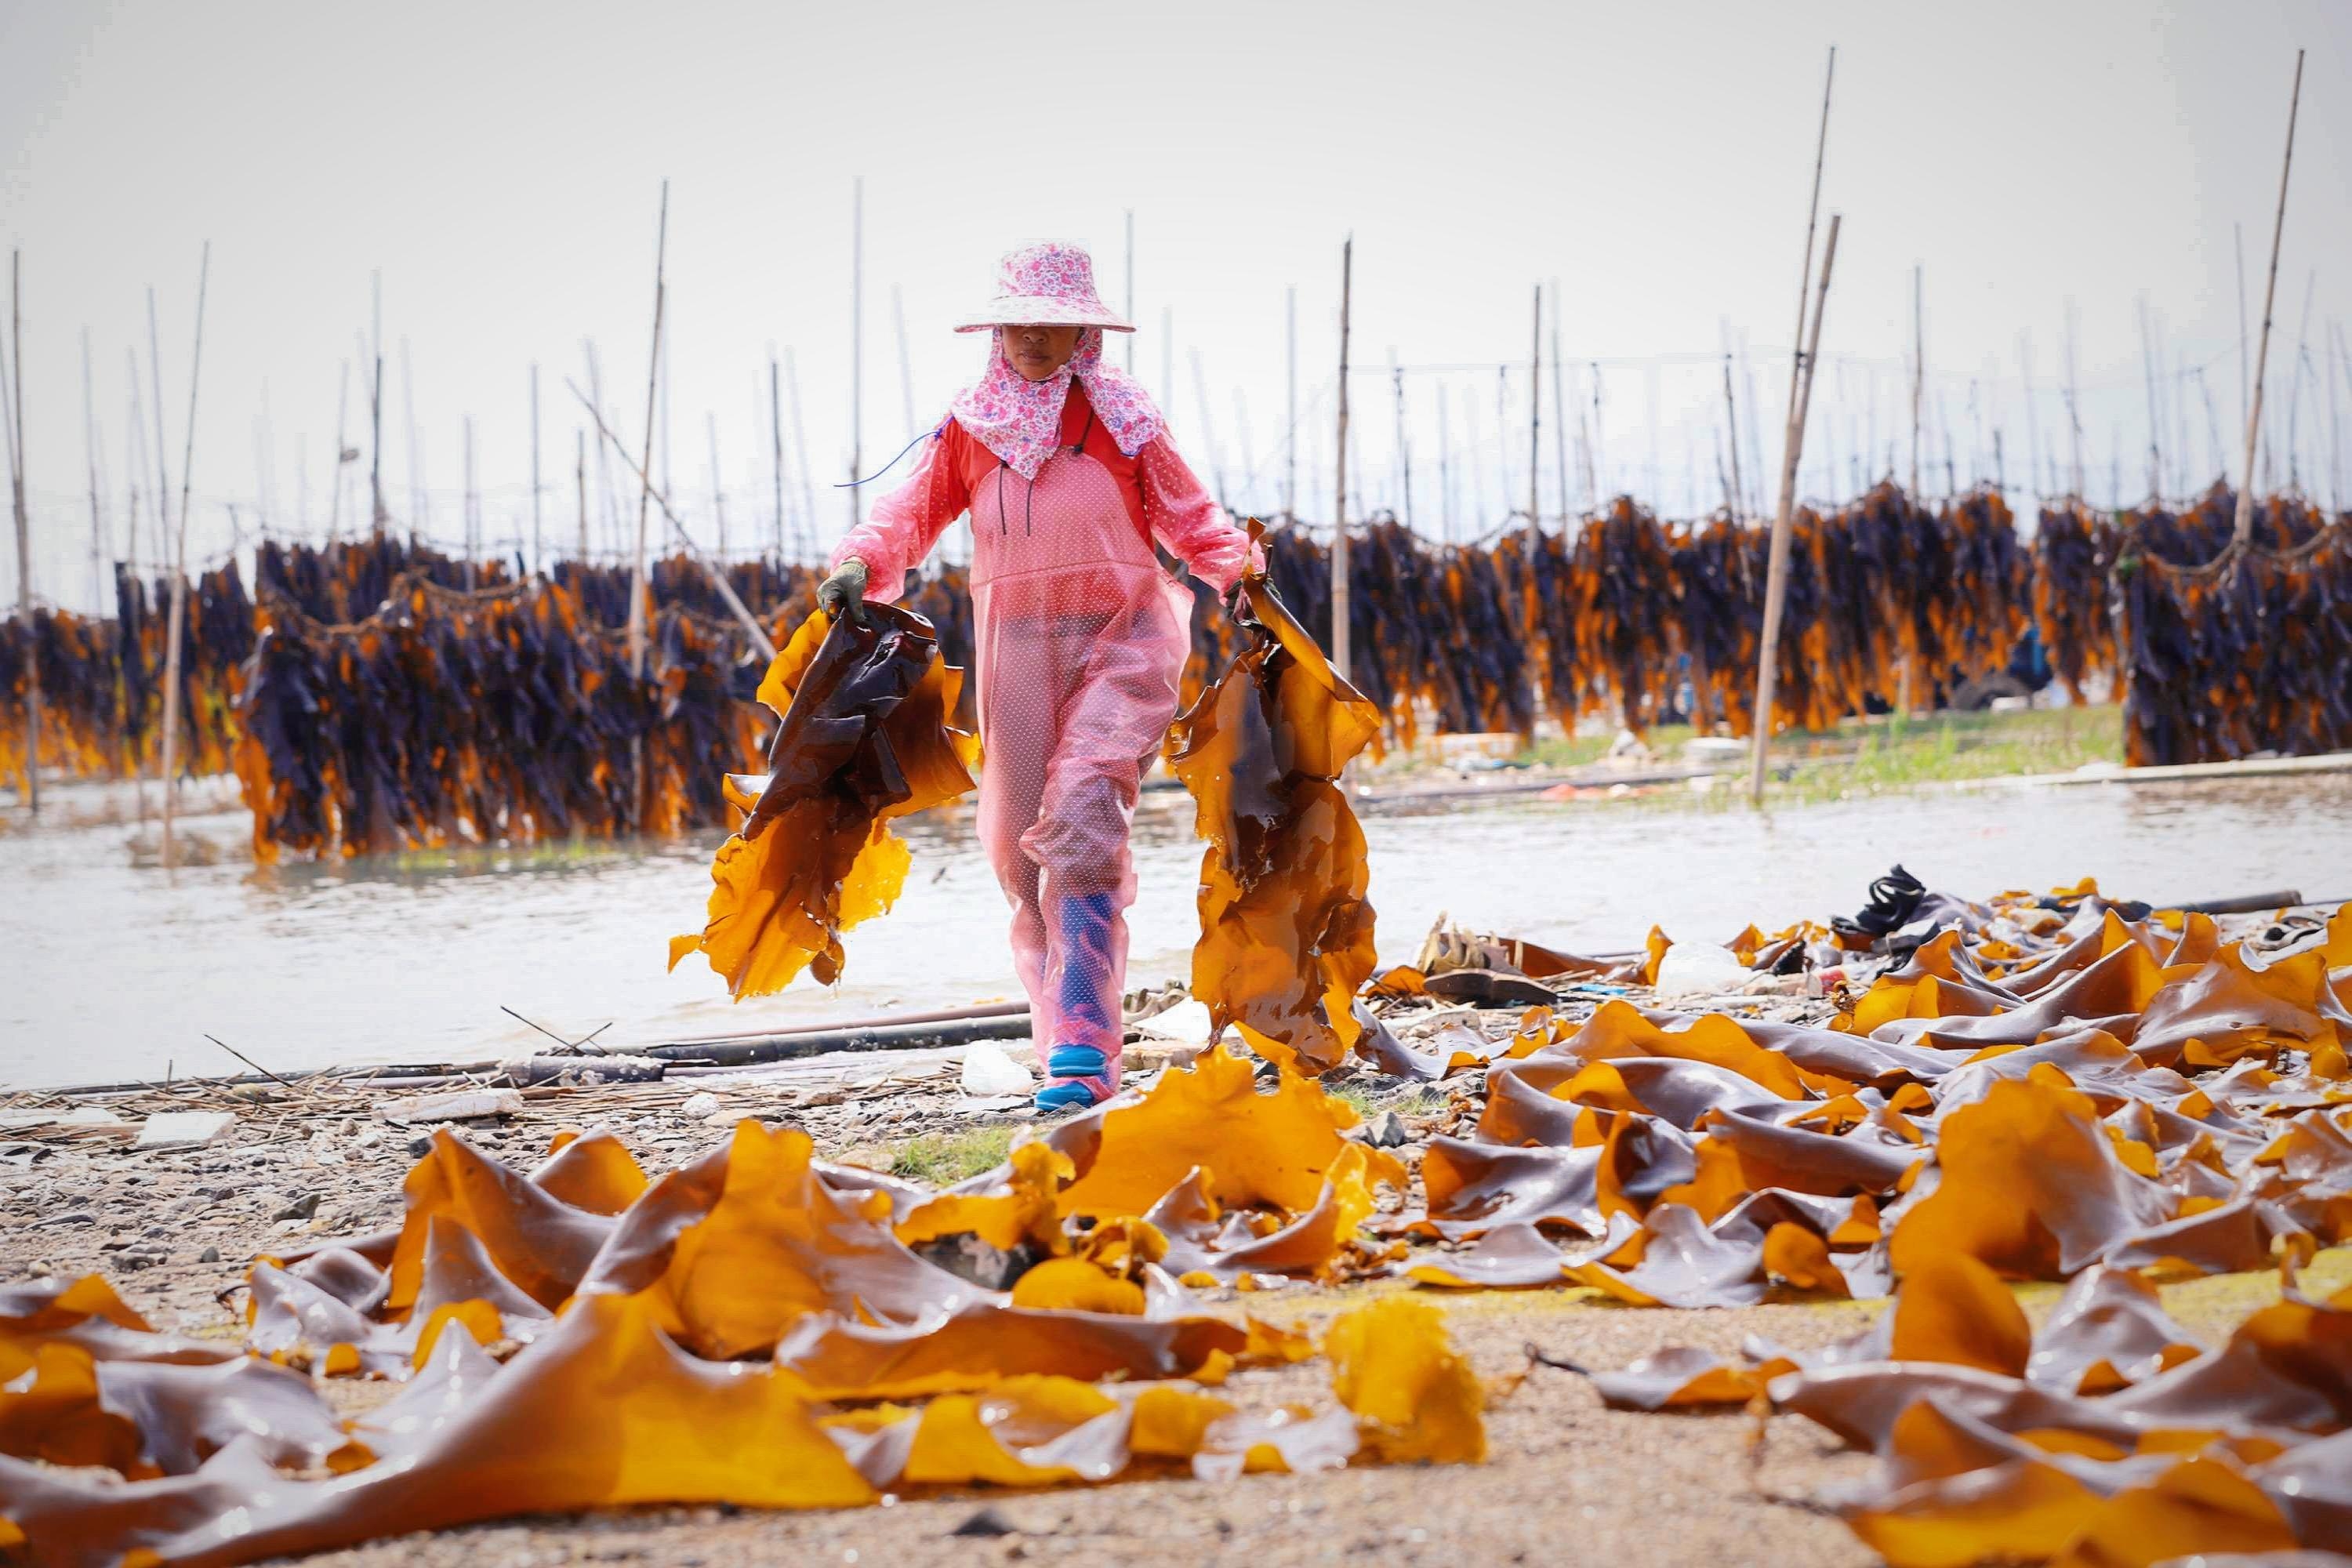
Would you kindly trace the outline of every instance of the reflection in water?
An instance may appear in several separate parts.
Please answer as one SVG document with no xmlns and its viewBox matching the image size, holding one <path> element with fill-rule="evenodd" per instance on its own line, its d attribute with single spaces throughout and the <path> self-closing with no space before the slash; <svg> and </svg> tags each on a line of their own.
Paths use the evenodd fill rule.
<svg viewBox="0 0 2352 1568">
<path fill-rule="evenodd" d="M 614 1020 L 605 1040 L 622 1045 L 876 1011 L 1017 997 L 1004 939 L 1005 906 L 974 840 L 968 807 L 905 823 L 916 863 L 897 910 L 851 934 L 845 984 L 731 1006 L 716 977 L 688 965 L 665 975 L 666 937 L 700 917 L 716 838 L 653 847 L 594 845 L 323 866 L 132 868 L 121 827 L 37 830 L 0 837 L 0 1083 L 13 1086 L 237 1070 L 205 1032 L 281 1070 L 348 1061 L 471 1060 L 520 1052 L 540 1038 L 497 1010 L 500 1004 L 573 1036 Z M 1633 948 L 1653 921 L 1684 939 L 1725 939 L 1751 919 L 1764 927 L 1853 908 L 1871 878 L 1899 859 L 1932 886 L 1967 894 L 2097 877 L 2109 889 L 2137 897 L 2190 899 L 2294 887 L 2309 897 L 2352 896 L 2352 778 L 2325 777 L 1889 797 L 1752 815 L 1521 801 L 1419 816 L 1366 816 L 1383 962 L 1409 959 L 1435 915 L 1585 951 Z M 1198 854 L 1187 800 L 1154 795 L 1139 819 L 1131 976 L 1137 984 L 1189 973 Z M 222 840 L 245 831 L 239 816 L 191 824 Z"/>
</svg>

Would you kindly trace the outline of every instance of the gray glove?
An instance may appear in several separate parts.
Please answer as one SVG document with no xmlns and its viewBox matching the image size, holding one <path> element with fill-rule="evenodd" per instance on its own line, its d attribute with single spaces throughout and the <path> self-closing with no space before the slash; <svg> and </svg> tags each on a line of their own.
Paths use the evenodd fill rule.
<svg viewBox="0 0 2352 1568">
<path fill-rule="evenodd" d="M 863 629 L 868 623 L 864 609 L 864 598 L 869 576 L 867 565 L 862 560 L 853 557 L 846 560 L 818 585 L 816 592 L 817 604 L 832 619 L 845 620 Z"/>
</svg>

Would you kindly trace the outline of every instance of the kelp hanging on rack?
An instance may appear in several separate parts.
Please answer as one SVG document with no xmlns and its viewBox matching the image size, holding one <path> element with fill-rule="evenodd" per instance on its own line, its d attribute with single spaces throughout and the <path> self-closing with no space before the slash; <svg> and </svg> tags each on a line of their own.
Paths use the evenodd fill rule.
<svg viewBox="0 0 2352 1568">
<path fill-rule="evenodd" d="M 902 607 L 878 604 L 866 606 L 866 625 L 835 624 L 820 609 L 803 623 L 759 683 L 758 700 L 780 718 L 764 777 L 729 777 L 726 796 L 746 817 L 715 854 L 706 926 L 670 941 L 669 966 L 699 951 L 736 1000 L 780 992 L 805 968 L 825 985 L 836 983 L 843 966 L 842 931 L 891 907 L 902 887 L 911 858 L 890 821 L 957 798 L 971 789 L 980 759 L 979 738 L 952 725 L 964 672 L 945 664 L 929 623 Z"/>
<path fill-rule="evenodd" d="M 2133 766 L 2230 761 L 2264 752 L 2298 755 L 2352 750 L 2352 519 L 2326 520 L 2299 500 L 2277 498 L 2256 508 L 2255 543 L 2242 549 L 2227 542 L 2200 564 L 2180 564 L 2178 556 L 2216 533 L 2231 499 L 2218 489 L 2189 514 L 2126 514 L 2121 522 L 2114 577 L 2119 587 L 2126 762 Z"/>
<path fill-rule="evenodd" d="M 765 728 L 745 699 L 745 637 L 731 623 L 712 623 L 677 607 L 662 611 L 650 628 L 646 679 L 631 676 L 623 633 L 588 619 L 570 590 L 541 581 L 467 594 L 418 576 L 402 577 L 380 611 L 355 624 L 320 624 L 273 590 L 264 597 L 263 629 L 239 711 L 244 731 L 234 762 L 254 819 L 257 858 L 352 856 L 457 844 L 673 832 L 725 819 L 719 777 L 756 762 Z"/>
<path fill-rule="evenodd" d="M 125 766 L 117 658 L 110 622 L 37 606 L 29 624 L 19 616 L 0 623 L 0 701 L 12 719 L 0 731 L 0 783 L 23 790 L 26 777 L 25 707 L 36 662 L 41 674 L 42 718 L 39 766 L 74 777 L 121 776 Z"/>
</svg>

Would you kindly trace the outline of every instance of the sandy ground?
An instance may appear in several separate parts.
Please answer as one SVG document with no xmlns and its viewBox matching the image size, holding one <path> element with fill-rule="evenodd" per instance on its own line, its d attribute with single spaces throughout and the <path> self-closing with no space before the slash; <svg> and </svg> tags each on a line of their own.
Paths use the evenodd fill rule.
<svg viewBox="0 0 2352 1568">
<path fill-rule="evenodd" d="M 1801 1417 L 1774 1418 L 1762 1433 L 1747 1415 L 1640 1415 L 1606 1411 L 1580 1376 L 1529 1363 L 1528 1347 L 1589 1366 L 1616 1367 L 1669 1343 L 1733 1346 L 1749 1333 L 1803 1347 L 1856 1331 L 1880 1309 L 1872 1304 L 1783 1304 L 1702 1311 L 1622 1309 L 1578 1289 L 1440 1295 L 1457 1341 L 1498 1394 L 1488 1417 L 1491 1462 L 1477 1468 L 1369 1468 L 1305 1478 L 1259 1476 L 1217 1486 L 1178 1478 L 1031 1493 L 962 1493 L 903 1500 L 853 1512 L 771 1514 L 708 1508 L 666 1509 L 519 1521 L 377 1542 L 314 1562 L 509 1568 L 617 1562 L 690 1568 L 740 1563 L 1057 1562 L 1505 1563 L 1554 1561 L 1569 1553 L 1624 1565 L 1697 1563 L 1862 1563 L 1873 1558 L 1818 1501 L 1869 1466 Z M 132 1152 L 120 1130 L 0 1135 L 0 1279 L 103 1270 L 157 1328 L 234 1339 L 242 1330 L 242 1265 L 253 1255 L 396 1225 L 413 1130 L 382 1122 L 361 1097 L 292 1096 L 230 1102 L 217 1089 L 181 1090 L 184 1098 L 239 1106 L 234 1140 L 181 1153 Z M 655 1171 L 713 1142 L 741 1114 L 799 1122 L 828 1154 L 882 1163 L 908 1139 L 1022 1118 L 972 1107 L 957 1089 L 955 1053 L 934 1051 L 834 1060 L 762 1078 L 534 1092 L 520 1117 L 467 1129 L 483 1147 L 528 1166 L 559 1127 L 611 1128 Z M 1213 1308 L 1309 1325 L 1402 1283 L 1383 1281 L 1335 1289 L 1307 1287 L 1208 1297 Z M 2216 1335 L 2278 1287 L 2270 1277 L 2238 1277 L 2169 1287 L 2167 1304 L 2189 1326 Z M 1328 1398 L 1325 1366 L 1313 1363 L 1238 1376 L 1232 1393 L 1247 1402 Z M 1356 1087 L 1372 1103 L 1431 1104 L 1411 1086 L 1365 1079 Z M 388 1394 L 388 1384 L 333 1382 L 336 1400 L 356 1410 Z M 2315 1282 L 2352 1279 L 2352 1249 L 2323 1258 Z M 2046 1311 L 2058 1289 L 2024 1287 L 2029 1312 Z M 1147 1071 L 1167 1048 L 1143 1046 L 1134 1058 Z M 716 1094 L 719 1106 L 686 1113 L 695 1093 Z M 1445 1120 L 1440 1112 L 1410 1120 L 1419 1132 Z"/>
</svg>

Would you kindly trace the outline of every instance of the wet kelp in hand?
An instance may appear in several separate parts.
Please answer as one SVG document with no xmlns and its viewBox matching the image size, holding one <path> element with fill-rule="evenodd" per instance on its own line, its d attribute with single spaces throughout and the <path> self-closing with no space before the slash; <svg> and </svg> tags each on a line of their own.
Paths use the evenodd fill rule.
<svg viewBox="0 0 2352 1568">
<path fill-rule="evenodd" d="M 764 776 L 729 778 L 728 796 L 747 818 L 716 853 L 708 922 L 701 932 L 671 939 L 670 964 L 700 951 L 737 1000 L 780 992 L 805 968 L 828 985 L 838 978 L 844 959 L 840 932 L 890 908 L 903 885 L 910 853 L 888 826 L 892 819 L 956 799 L 971 789 L 980 754 L 978 737 L 952 726 L 963 672 L 944 663 L 929 622 L 895 605 L 867 605 L 866 625 L 835 624 L 820 610 L 804 622 L 774 660 L 759 689 L 759 700 L 782 717 Z"/>
<path fill-rule="evenodd" d="M 1374 967 L 1374 927 L 1363 835 L 1339 782 L 1346 764 L 1379 733 L 1380 710 L 1334 671 L 1319 648 L 1260 574 L 1244 580 L 1239 594 L 1252 643 L 1177 723 L 1174 770 L 1195 798 L 1199 836 L 1207 841 L 1198 893 L 1202 933 L 1194 953 L 1192 995 L 1207 1005 L 1219 1029 L 1230 1024 L 1260 1053 L 1306 1074 L 1325 1072 L 1345 1057 L 1360 1034 L 1352 1001 Z"/>
<path fill-rule="evenodd" d="M 1246 1061 L 1221 1052 L 1014 1149 L 1007 1163 L 946 1194 L 816 1159 L 806 1133 L 743 1121 L 726 1142 L 654 1181 L 612 1136 L 562 1137 L 536 1169 L 518 1171 L 446 1130 L 407 1176 L 402 1228 L 252 1266 L 246 1349 L 153 1332 L 99 1277 L 0 1288 L 0 1543 L 47 1564 L 231 1564 L 509 1515 L 657 1502 L 834 1509 L 944 1487 L 1061 1486 L 1181 1474 L 1205 1480 L 1389 1462 L 1475 1462 L 1485 1456 L 1485 1388 L 1427 1307 L 1392 1300 L 1339 1315 L 1319 1340 L 1244 1315 L 1210 1316 L 1158 1259 L 1184 1258 L 1188 1273 L 1333 1276 L 1354 1242 L 1317 1215 L 1404 1173 L 1391 1158 L 1339 1137 L 1354 1112 L 1299 1079 L 1258 1096 Z M 1312 1405 L 1251 1405 L 1234 1373 L 1310 1360 L 1329 1362 L 1332 1396 Z M 392 1401 L 346 1421 L 319 1391 L 315 1374 L 405 1380 Z M 929 1259 L 1002 1256 L 1011 1289 L 976 1282 Z M 1221 1174 L 1184 1163 L 1187 1149 L 1215 1152 Z"/>
</svg>

